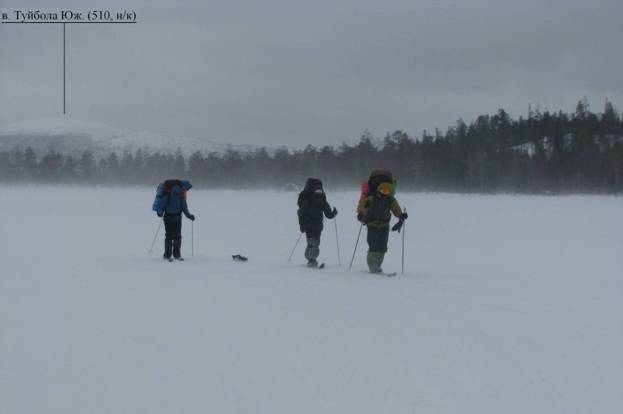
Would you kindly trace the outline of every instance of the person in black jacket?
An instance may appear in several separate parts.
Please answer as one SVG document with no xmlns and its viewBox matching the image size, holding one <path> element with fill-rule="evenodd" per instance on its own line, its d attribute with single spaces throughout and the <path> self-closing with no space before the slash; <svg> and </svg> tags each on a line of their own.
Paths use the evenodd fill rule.
<svg viewBox="0 0 623 414">
<path fill-rule="evenodd" d="M 300 231 L 306 233 L 307 242 L 307 246 L 305 250 L 305 257 L 308 261 L 308 266 L 313 267 L 318 266 L 318 262 L 320 239 L 323 228 L 323 220 L 324 216 L 330 219 L 334 218 L 337 214 L 337 208 L 331 208 L 328 203 L 320 180 L 313 178 L 308 178 L 304 190 L 298 195 L 298 215 Z"/>
</svg>

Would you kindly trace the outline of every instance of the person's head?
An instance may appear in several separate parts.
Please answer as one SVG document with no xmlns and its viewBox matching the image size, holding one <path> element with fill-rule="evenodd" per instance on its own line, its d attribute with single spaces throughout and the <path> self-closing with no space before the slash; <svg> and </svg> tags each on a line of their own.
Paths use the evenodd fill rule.
<svg viewBox="0 0 623 414">
<path fill-rule="evenodd" d="M 311 177 L 307 179 L 305 186 L 305 191 L 312 193 L 316 190 L 318 189 L 322 189 L 322 181 L 318 179 Z"/>
<path fill-rule="evenodd" d="M 323 189 L 319 188 L 314 190 L 313 191 L 310 196 L 311 198 L 312 199 L 318 201 L 316 202 L 321 202 L 324 198 L 325 197 Z"/>
<path fill-rule="evenodd" d="M 191 183 L 187 180 L 184 180 L 182 183 L 182 187 L 187 191 L 191 189 L 192 187 Z"/>
<path fill-rule="evenodd" d="M 389 183 L 385 182 L 378 185 L 377 192 L 379 196 L 385 198 L 385 197 L 389 197 L 391 194 L 392 189 L 392 185 Z"/>
</svg>

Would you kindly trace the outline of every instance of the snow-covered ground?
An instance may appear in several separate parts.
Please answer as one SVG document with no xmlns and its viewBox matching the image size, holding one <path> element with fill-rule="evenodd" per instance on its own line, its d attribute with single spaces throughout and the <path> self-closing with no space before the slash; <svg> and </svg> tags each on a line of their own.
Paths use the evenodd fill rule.
<svg viewBox="0 0 623 414">
<path fill-rule="evenodd" d="M 365 237 L 351 273 L 347 267 L 359 227 L 352 214 L 358 194 L 350 193 L 329 194 L 329 201 L 337 206 L 343 267 L 336 267 L 335 228 L 327 221 L 320 252 L 327 270 L 304 269 L 301 244 L 291 265 L 285 262 L 298 234 L 295 193 L 190 191 L 189 205 L 197 220 L 194 225 L 195 255 L 191 258 L 190 222 L 184 222 L 184 263 L 164 263 L 161 258 L 161 234 L 154 254 L 147 252 L 159 220 L 150 212 L 152 189 L 68 189 L 49 187 L 3 187 L 0 206 L 0 403 L 2 413 L 358 413 L 622 413 L 623 405 L 623 199 L 590 197 L 467 196 L 399 193 L 399 201 L 408 208 L 406 275 L 390 279 L 365 273 Z M 385 269 L 400 271 L 400 236 L 393 232 Z M 249 263 L 233 263 L 230 254 L 248 255 Z"/>
</svg>

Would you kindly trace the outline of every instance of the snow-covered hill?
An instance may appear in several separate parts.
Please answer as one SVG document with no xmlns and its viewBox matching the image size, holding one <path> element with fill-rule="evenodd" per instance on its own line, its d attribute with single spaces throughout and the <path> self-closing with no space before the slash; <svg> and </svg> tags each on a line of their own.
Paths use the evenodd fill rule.
<svg viewBox="0 0 623 414">
<path fill-rule="evenodd" d="M 98 158 L 108 156 L 112 151 L 120 154 L 125 151 L 133 152 L 139 148 L 151 151 L 174 152 L 179 148 L 186 156 L 196 151 L 208 152 L 225 150 L 229 144 L 203 139 L 175 136 L 168 136 L 142 131 L 131 131 L 112 127 L 101 123 L 79 120 L 68 117 L 53 118 L 23 122 L 0 126 L 0 151 L 16 148 L 24 149 L 30 146 L 39 155 L 52 151 L 68 154 L 77 155 L 88 149 Z M 235 149 L 243 151 L 251 151 L 255 147 L 240 145 L 231 145 Z"/>
</svg>

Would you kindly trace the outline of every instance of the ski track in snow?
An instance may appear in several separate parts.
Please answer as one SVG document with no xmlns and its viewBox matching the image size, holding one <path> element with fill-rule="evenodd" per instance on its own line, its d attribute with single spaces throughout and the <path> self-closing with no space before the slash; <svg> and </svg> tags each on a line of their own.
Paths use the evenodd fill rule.
<svg viewBox="0 0 623 414">
<path fill-rule="evenodd" d="M 328 193 L 329 202 L 337 207 L 343 266 L 338 268 L 333 225 L 327 222 L 321 246 L 322 271 L 303 267 L 303 239 L 289 265 L 286 261 L 297 235 L 296 194 L 284 192 L 190 191 L 189 206 L 195 216 L 195 257 L 191 257 L 190 222 L 184 220 L 183 263 L 165 263 L 161 258 L 162 228 L 153 254 L 146 253 L 159 221 L 151 211 L 152 189 L 22 187 L 3 187 L 0 214 L 0 395 L 3 413 L 43 412 L 48 413 L 416 413 L 619 413 L 623 411 L 623 332 L 622 199 L 611 197 L 580 197 L 472 196 L 435 194 L 398 194 L 398 201 L 408 207 L 406 273 L 400 276 L 401 234 L 392 233 L 384 270 L 399 272 L 393 279 L 365 273 L 365 229 L 352 270 L 347 270 L 359 227 L 353 215 L 358 193 Z M 231 254 L 248 255 L 249 263 L 232 262 Z"/>
</svg>

